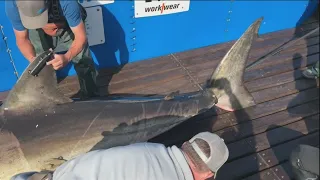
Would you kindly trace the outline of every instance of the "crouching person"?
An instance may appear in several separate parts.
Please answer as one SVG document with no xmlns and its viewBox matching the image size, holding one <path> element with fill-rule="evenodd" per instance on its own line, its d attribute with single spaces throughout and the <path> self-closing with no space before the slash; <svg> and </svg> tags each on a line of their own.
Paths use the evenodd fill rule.
<svg viewBox="0 0 320 180">
<path fill-rule="evenodd" d="M 181 148 L 174 146 L 166 147 L 162 144 L 152 143 L 138 143 L 125 146 L 114 147 L 109 149 L 92 151 L 74 158 L 66 162 L 57 168 L 54 172 L 26 173 L 20 174 L 12 178 L 12 180 L 104 180 L 192 180 L 205 180 L 209 178 L 216 177 L 218 171 L 228 159 L 229 153 L 227 146 L 221 138 L 215 134 L 207 132 L 203 132 L 196 135 L 191 139 L 183 144 Z"/>
</svg>

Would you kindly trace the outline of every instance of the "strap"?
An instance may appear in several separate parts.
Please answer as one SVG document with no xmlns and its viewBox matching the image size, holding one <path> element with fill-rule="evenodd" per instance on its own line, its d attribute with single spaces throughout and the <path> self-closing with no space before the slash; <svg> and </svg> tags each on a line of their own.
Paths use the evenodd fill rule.
<svg viewBox="0 0 320 180">
<path fill-rule="evenodd" d="M 52 41 L 53 40 L 50 40 L 43 30 L 44 29 L 39 28 L 41 29 L 37 29 L 37 30 L 40 40 L 43 50 L 46 51 L 50 49 L 52 46 L 53 48 Z"/>
<path fill-rule="evenodd" d="M 85 8 L 79 3 L 78 3 L 80 7 L 81 11 L 82 19 L 84 22 L 87 17 L 87 13 Z"/>
<path fill-rule="evenodd" d="M 61 13 L 60 3 L 59 0 L 51 0 L 49 1 L 48 2 L 49 12 L 52 16 L 50 20 L 55 21 L 62 21 L 60 20 L 66 21 L 64 17 Z M 86 19 L 87 15 L 87 13 L 84 7 L 78 2 L 77 2 L 80 8 L 81 12 L 82 20 L 84 21 Z"/>
<path fill-rule="evenodd" d="M 59 0 L 50 0 L 48 1 L 49 19 L 49 23 L 60 21 L 66 21 L 64 17 L 61 13 L 60 11 L 61 11 Z"/>
</svg>

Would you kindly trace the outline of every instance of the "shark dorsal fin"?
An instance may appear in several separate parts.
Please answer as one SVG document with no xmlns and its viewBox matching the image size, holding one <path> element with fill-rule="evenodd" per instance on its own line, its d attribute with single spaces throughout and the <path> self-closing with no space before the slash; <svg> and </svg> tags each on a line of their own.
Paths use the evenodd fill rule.
<svg viewBox="0 0 320 180">
<path fill-rule="evenodd" d="M 29 70 L 33 69 L 39 62 L 40 58 L 44 54 L 40 54 L 25 70 L 18 80 L 14 87 L 9 93 L 6 99 L 1 107 L 4 110 L 19 112 L 25 112 L 32 111 L 38 109 L 46 108 L 54 106 L 58 104 L 62 104 L 72 102 L 72 100 L 59 91 L 58 87 L 56 74 L 54 69 L 50 66 L 45 66 L 40 73 L 36 76 L 29 74 Z"/>
<path fill-rule="evenodd" d="M 251 95 L 247 90 L 243 83 L 245 68 L 248 58 L 252 44 L 254 40 L 258 35 L 259 28 L 262 21 L 264 17 L 261 17 L 251 24 L 239 39 L 235 43 L 227 53 L 221 61 L 216 69 L 213 73 L 209 82 L 209 86 L 217 97 L 218 101 L 217 106 L 227 110 L 231 110 L 231 111 L 248 107 L 255 105 L 254 99 Z"/>
</svg>

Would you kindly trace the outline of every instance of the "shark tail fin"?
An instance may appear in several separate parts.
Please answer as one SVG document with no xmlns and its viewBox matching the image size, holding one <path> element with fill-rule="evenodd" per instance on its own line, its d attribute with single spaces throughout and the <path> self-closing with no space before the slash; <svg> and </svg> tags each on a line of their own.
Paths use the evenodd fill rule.
<svg viewBox="0 0 320 180">
<path fill-rule="evenodd" d="M 34 69 L 44 56 L 46 52 L 41 54 L 28 66 L 20 77 L 15 85 L 8 95 L 6 99 L 1 107 L 2 111 L 11 111 L 19 113 L 32 111 L 36 109 L 48 108 L 58 104 L 62 104 L 72 102 L 72 100 L 59 91 L 58 87 L 56 74 L 54 69 L 50 66 L 46 66 L 39 72 L 38 76 L 34 76 L 29 73 L 29 70 Z"/>
<path fill-rule="evenodd" d="M 251 24 L 239 39 L 235 43 L 227 53 L 222 60 L 212 75 L 208 85 L 218 99 L 216 106 L 229 111 L 232 111 L 256 105 L 255 104 L 254 99 L 243 84 L 243 78 L 246 64 L 248 57 L 253 41 L 258 35 L 259 28 L 263 19 L 263 16 Z"/>
</svg>

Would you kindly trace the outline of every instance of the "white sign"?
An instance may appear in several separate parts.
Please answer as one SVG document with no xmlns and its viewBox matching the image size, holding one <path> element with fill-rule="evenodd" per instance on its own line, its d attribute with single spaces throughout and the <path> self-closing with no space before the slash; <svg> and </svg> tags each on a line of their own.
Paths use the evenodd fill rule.
<svg viewBox="0 0 320 180">
<path fill-rule="evenodd" d="M 86 28 L 86 32 L 88 39 L 89 46 L 97 45 L 99 44 L 103 44 L 105 41 L 104 26 L 103 21 L 103 17 L 102 10 L 101 6 L 98 6 L 94 7 L 86 8 L 87 16 L 86 20 L 85 21 Z"/>
<path fill-rule="evenodd" d="M 114 3 L 114 0 L 78 0 L 79 3 L 84 7 L 89 7 L 101 5 L 107 4 Z"/>
<path fill-rule="evenodd" d="M 153 0 L 135 0 L 135 7 L 134 5 L 135 11 L 135 17 L 144 17 L 155 16 L 164 15 L 182 12 L 187 11 L 189 10 L 190 2 L 190 0 L 173 1 Z"/>
</svg>

